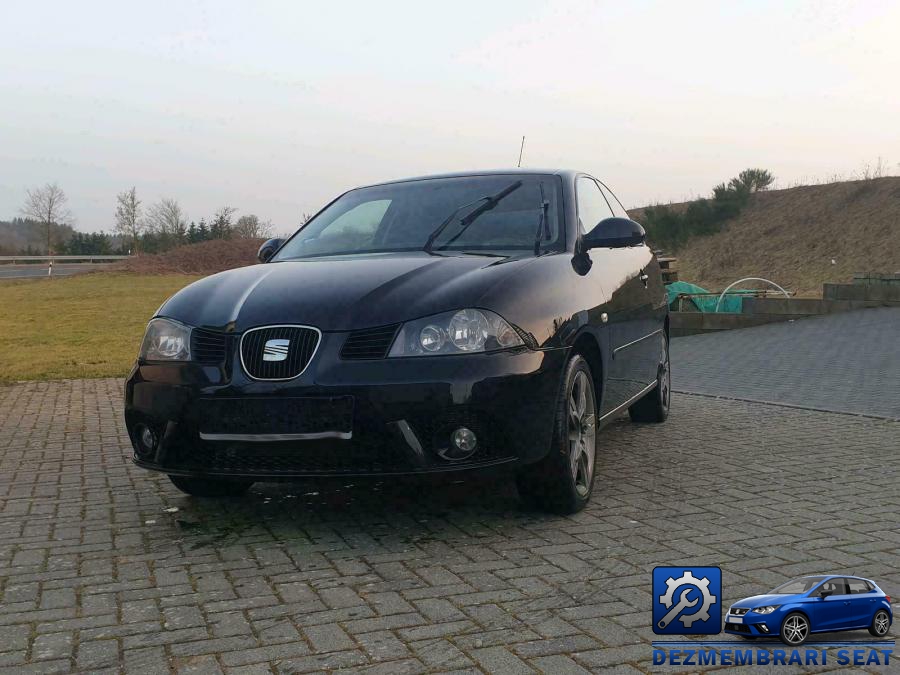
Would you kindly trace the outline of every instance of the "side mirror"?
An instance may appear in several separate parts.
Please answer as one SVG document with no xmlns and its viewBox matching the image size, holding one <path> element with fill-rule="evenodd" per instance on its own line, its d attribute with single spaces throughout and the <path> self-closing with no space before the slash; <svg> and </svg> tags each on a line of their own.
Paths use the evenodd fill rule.
<svg viewBox="0 0 900 675">
<path fill-rule="evenodd" d="M 258 251 L 257 258 L 261 263 L 265 263 L 269 261 L 275 253 L 281 246 L 285 240 L 281 238 L 274 238 L 266 241 L 261 245 Z"/>
<path fill-rule="evenodd" d="M 833 594 L 833 590 L 822 590 L 819 592 L 819 596 L 824 599 Z"/>
<path fill-rule="evenodd" d="M 636 222 L 626 218 L 610 217 L 599 222 L 595 228 L 585 235 L 582 240 L 585 250 L 596 248 L 619 248 L 643 245 L 646 239 L 646 234 L 644 228 Z"/>
</svg>

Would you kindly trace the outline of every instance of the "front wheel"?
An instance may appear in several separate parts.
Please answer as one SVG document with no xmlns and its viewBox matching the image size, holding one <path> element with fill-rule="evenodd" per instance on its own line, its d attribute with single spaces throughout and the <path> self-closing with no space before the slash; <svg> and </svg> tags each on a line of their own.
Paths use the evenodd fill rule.
<svg viewBox="0 0 900 675">
<path fill-rule="evenodd" d="M 521 470 L 517 476 L 517 483 L 520 494 L 525 501 L 543 510 L 561 514 L 570 514 L 581 510 L 588 502 L 592 493 L 596 447 L 596 431 L 597 411 L 594 382 L 589 364 L 581 355 L 576 354 L 567 363 L 557 406 L 554 433 L 550 451 L 544 459 Z"/>
<path fill-rule="evenodd" d="M 181 491 L 191 496 L 204 497 L 238 497 L 244 495 L 252 485 L 252 481 L 213 479 L 169 475 L 170 481 Z"/>
<path fill-rule="evenodd" d="M 890 617 L 886 610 L 881 609 L 876 612 L 869 628 L 870 634 L 876 637 L 882 637 L 886 635 L 890 626 Z"/>
<path fill-rule="evenodd" d="M 779 636 L 782 642 L 789 646 L 798 646 L 804 643 L 810 632 L 810 626 L 809 621 L 805 615 L 798 613 L 792 613 L 785 618 L 782 624 Z"/>
<path fill-rule="evenodd" d="M 669 412 L 671 389 L 671 377 L 668 336 L 663 333 L 656 387 L 629 407 L 629 413 L 633 422 L 642 423 L 662 423 L 667 419 Z"/>
</svg>

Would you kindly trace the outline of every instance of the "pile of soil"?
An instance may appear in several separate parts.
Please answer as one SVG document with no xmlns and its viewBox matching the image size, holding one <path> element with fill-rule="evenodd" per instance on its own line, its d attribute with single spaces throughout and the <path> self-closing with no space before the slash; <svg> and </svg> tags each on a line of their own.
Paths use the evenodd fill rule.
<svg viewBox="0 0 900 675">
<path fill-rule="evenodd" d="M 173 274 L 206 275 L 217 273 L 229 269 L 255 264 L 257 261 L 256 254 L 264 239 L 230 239 L 228 240 L 211 240 L 179 247 L 157 254 L 143 254 L 110 266 L 112 271 L 140 274 Z"/>
</svg>

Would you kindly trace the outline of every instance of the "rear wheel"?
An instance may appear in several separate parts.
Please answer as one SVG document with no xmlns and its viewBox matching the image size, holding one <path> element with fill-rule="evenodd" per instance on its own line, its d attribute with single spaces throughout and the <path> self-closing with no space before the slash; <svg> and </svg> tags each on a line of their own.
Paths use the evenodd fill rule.
<svg viewBox="0 0 900 675">
<path fill-rule="evenodd" d="M 877 637 L 882 637 L 886 635 L 890 626 L 890 618 L 886 610 L 881 609 L 876 612 L 869 628 L 870 634 Z"/>
<path fill-rule="evenodd" d="M 563 514 L 569 514 L 581 510 L 588 502 L 592 493 L 596 445 L 596 432 L 597 410 L 592 373 L 586 359 L 577 353 L 567 363 L 557 406 L 555 428 L 550 452 L 543 460 L 522 469 L 517 476 L 517 483 L 520 494 L 525 501 L 543 510 Z"/>
<path fill-rule="evenodd" d="M 662 423 L 668 418 L 671 390 L 671 377 L 669 353 L 669 342 L 667 334 L 663 334 L 661 347 L 660 362 L 658 366 L 657 381 L 656 387 L 646 394 L 629 408 L 629 413 L 633 422 L 642 423 Z"/>
<path fill-rule="evenodd" d="M 171 482 L 180 490 L 189 495 L 200 497 L 236 497 L 244 495 L 252 485 L 253 481 L 214 479 L 168 475 Z"/>
</svg>

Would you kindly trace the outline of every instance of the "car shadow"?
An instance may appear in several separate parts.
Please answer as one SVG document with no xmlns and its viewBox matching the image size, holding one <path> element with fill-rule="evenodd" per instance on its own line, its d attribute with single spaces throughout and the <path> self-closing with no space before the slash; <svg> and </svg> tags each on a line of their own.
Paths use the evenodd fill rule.
<svg viewBox="0 0 900 675">
<path fill-rule="evenodd" d="M 273 539 L 293 543 L 295 547 L 327 547 L 330 541 L 335 547 L 360 549 L 359 553 L 383 552 L 400 547 L 460 538 L 497 537 L 522 527 L 558 520 L 562 517 L 524 509 L 510 476 L 454 478 L 436 476 L 356 479 L 333 479 L 284 483 L 256 483 L 245 497 L 230 499 L 204 499 L 180 495 L 164 478 L 160 485 L 170 506 L 163 512 L 173 529 L 174 541 L 189 550 L 240 543 L 261 543 Z"/>
</svg>

